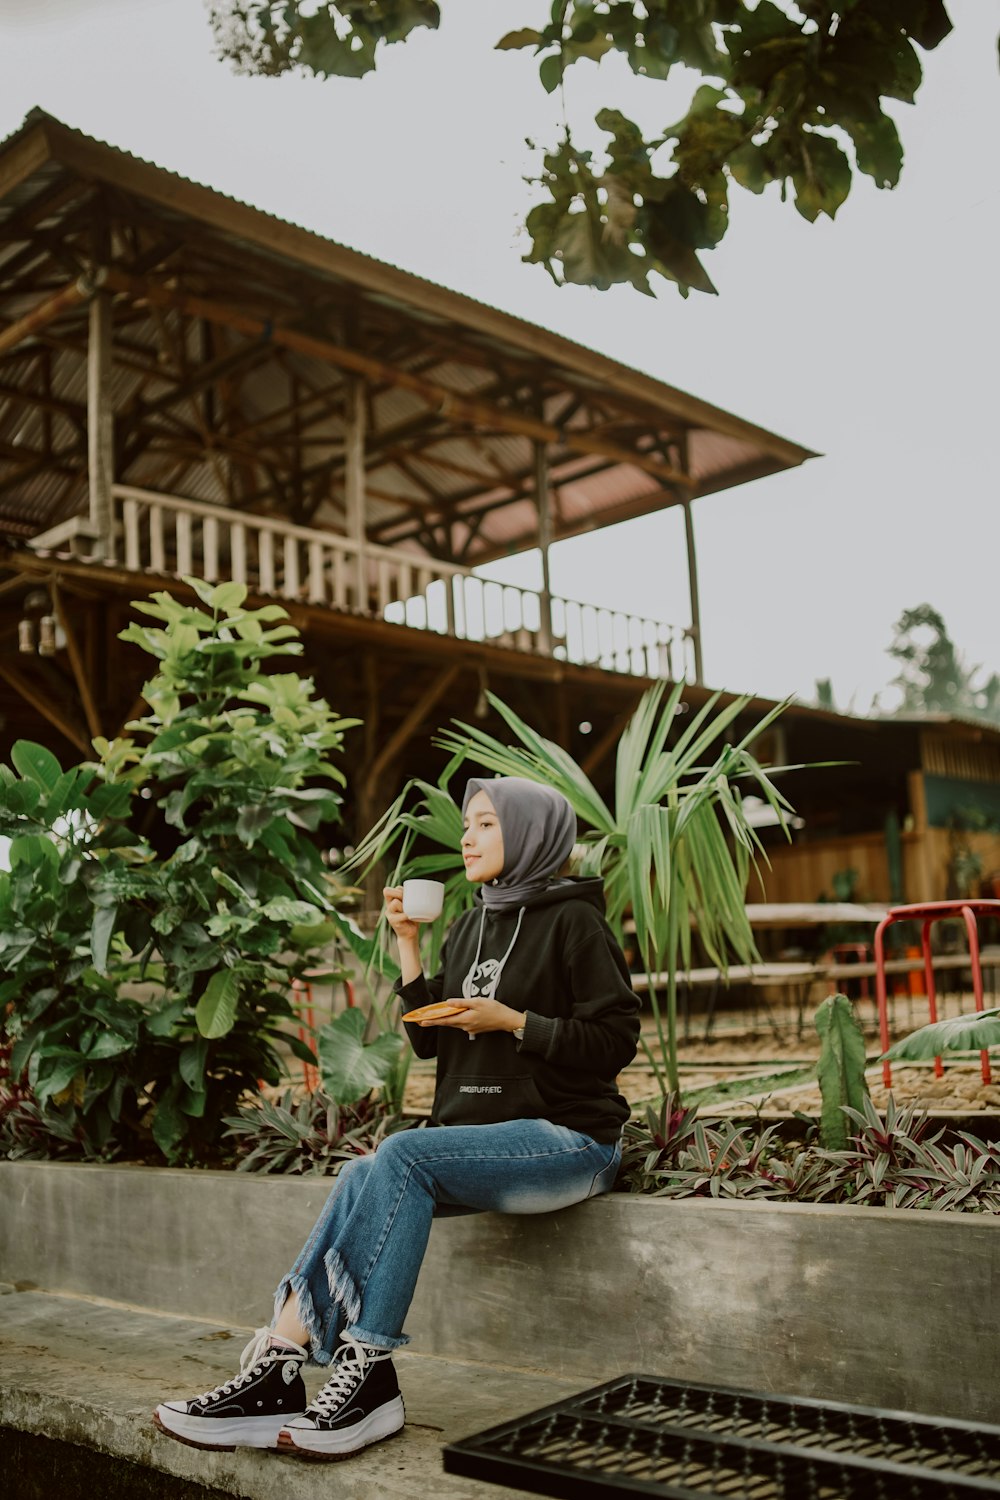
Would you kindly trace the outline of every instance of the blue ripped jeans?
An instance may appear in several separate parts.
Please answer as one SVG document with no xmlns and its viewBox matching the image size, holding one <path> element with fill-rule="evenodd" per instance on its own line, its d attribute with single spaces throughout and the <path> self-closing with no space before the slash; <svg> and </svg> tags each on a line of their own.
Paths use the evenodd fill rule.
<svg viewBox="0 0 1000 1500">
<path fill-rule="evenodd" d="M 462 1209 L 532 1215 L 566 1207 L 611 1189 L 620 1161 L 620 1144 L 600 1144 L 587 1136 L 538 1118 L 503 1123 L 408 1130 L 386 1138 L 373 1155 L 356 1159 L 341 1169 L 325 1206 L 291 1271 L 282 1280 L 275 1295 L 275 1318 L 291 1292 L 297 1297 L 300 1321 L 308 1331 L 311 1359 L 320 1365 L 329 1363 L 342 1331 L 367 1344 L 393 1349 L 409 1341 L 402 1331 L 428 1241 L 433 1215 Z"/>
</svg>

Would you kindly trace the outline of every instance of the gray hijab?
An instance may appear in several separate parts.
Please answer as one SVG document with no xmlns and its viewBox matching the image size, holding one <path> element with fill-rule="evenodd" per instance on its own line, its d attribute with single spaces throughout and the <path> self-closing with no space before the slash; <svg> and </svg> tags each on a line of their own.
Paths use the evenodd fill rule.
<svg viewBox="0 0 1000 1500">
<path fill-rule="evenodd" d="M 547 887 L 569 856 L 576 838 L 576 816 L 566 798 L 552 788 L 524 778 L 504 777 L 492 779 L 469 779 L 463 801 L 463 816 L 472 797 L 483 790 L 496 810 L 504 845 L 504 865 L 500 876 L 482 888 L 483 901 L 488 908 L 517 907 Z"/>
</svg>

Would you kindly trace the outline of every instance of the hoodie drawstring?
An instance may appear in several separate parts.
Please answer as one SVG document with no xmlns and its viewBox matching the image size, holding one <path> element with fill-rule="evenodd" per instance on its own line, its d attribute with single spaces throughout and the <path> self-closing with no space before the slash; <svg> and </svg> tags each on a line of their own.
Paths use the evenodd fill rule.
<svg viewBox="0 0 1000 1500">
<path fill-rule="evenodd" d="M 488 982 L 486 998 L 495 998 L 504 967 L 517 941 L 526 908 L 521 905 L 511 941 Z M 487 911 L 484 905 L 482 914 L 475 957 L 472 965 L 462 982 L 462 996 L 466 999 L 474 998 L 472 991 L 474 977 L 478 968 L 482 948 Z M 469 1041 L 475 1041 L 475 1033 L 468 1033 Z"/>
</svg>

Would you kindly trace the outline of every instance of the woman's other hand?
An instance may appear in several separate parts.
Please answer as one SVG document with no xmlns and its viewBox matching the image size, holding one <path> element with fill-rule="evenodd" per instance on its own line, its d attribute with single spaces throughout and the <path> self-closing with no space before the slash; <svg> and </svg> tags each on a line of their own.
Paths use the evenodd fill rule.
<svg viewBox="0 0 1000 1500">
<path fill-rule="evenodd" d="M 435 1025 L 464 1031 L 470 1035 L 498 1031 L 512 1032 L 525 1023 L 525 1013 L 511 1008 L 494 999 L 478 998 L 447 997 L 447 1003 L 464 1006 L 464 1010 L 451 1016 L 418 1023 L 422 1026 Z"/>
</svg>

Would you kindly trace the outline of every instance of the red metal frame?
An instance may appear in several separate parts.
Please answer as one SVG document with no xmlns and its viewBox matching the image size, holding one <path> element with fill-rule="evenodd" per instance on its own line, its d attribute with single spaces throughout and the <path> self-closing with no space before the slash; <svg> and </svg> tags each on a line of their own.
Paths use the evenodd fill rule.
<svg viewBox="0 0 1000 1500">
<path fill-rule="evenodd" d="M 315 1020 L 313 1007 L 312 986 L 308 983 L 298 979 L 292 979 L 291 984 L 293 995 L 293 1004 L 306 1024 L 298 1028 L 298 1037 L 310 1046 L 312 1041 L 307 1040 L 307 1031 L 310 1038 L 314 1033 Z M 305 1089 L 309 1093 L 315 1092 L 319 1082 L 318 1067 L 303 1060 L 302 1064 Z"/>
<path fill-rule="evenodd" d="M 886 1052 L 890 1046 L 884 950 L 884 933 L 889 926 L 899 921 L 919 921 L 921 925 L 921 945 L 930 1022 L 937 1021 L 936 992 L 930 943 L 930 930 L 935 921 L 946 919 L 960 919 L 964 921 L 969 943 L 969 952 L 976 1011 L 984 1009 L 984 994 L 980 959 L 977 917 L 994 916 L 1000 919 L 1000 900 L 951 900 L 892 908 L 877 926 L 873 941 L 876 970 L 876 990 L 882 1051 Z M 988 1052 L 984 1049 L 980 1054 L 982 1080 L 988 1085 L 992 1080 Z M 887 1088 L 891 1086 L 891 1067 L 889 1061 L 883 1060 L 883 1079 Z M 939 1078 L 943 1073 L 942 1059 L 935 1057 L 935 1073 Z"/>
</svg>

